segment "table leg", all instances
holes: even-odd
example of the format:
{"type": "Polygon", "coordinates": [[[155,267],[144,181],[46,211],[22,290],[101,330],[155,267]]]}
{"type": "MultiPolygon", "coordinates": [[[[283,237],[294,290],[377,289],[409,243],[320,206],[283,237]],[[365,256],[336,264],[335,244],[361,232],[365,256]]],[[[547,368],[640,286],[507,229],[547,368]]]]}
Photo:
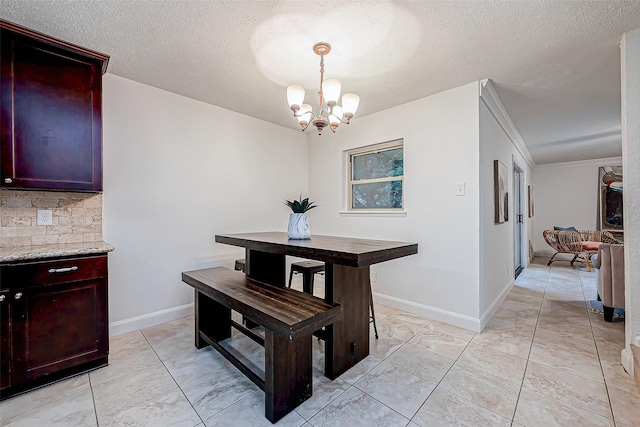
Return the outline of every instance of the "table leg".
{"type": "Polygon", "coordinates": [[[369,317],[370,283],[369,267],[358,268],[326,263],[325,270],[325,300],[332,302],[337,302],[343,306],[343,318],[326,327],[325,354],[325,376],[333,380],[360,361],[369,355],[369,317]]]}
{"type": "MultiPolygon", "coordinates": [[[[245,271],[248,277],[257,281],[280,287],[285,287],[286,262],[285,255],[246,249],[245,252],[245,271]]],[[[245,324],[247,328],[252,329],[260,325],[245,318],[244,317],[245,324]]]]}
{"type": "Polygon", "coordinates": [[[261,282],[280,287],[285,287],[285,280],[286,268],[285,255],[246,249],[246,262],[245,266],[247,276],[261,282]]]}

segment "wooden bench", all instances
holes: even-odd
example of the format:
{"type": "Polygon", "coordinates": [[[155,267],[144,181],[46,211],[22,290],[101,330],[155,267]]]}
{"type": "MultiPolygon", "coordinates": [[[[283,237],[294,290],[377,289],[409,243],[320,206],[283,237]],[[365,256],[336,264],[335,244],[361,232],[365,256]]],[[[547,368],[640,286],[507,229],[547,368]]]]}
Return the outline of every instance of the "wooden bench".
{"type": "Polygon", "coordinates": [[[182,281],[195,288],[195,347],[200,348],[211,345],[265,392],[265,415],[273,424],[312,395],[312,336],[313,332],[342,318],[342,308],[339,304],[332,305],[319,298],[292,290],[258,283],[248,279],[244,273],[221,267],[217,267],[182,273],[182,281]],[[263,346],[265,350],[265,374],[263,378],[247,366],[219,343],[231,337],[232,326],[263,346]],[[253,331],[232,320],[231,310],[238,312],[251,321],[263,326],[265,330],[264,339],[253,331]]]}

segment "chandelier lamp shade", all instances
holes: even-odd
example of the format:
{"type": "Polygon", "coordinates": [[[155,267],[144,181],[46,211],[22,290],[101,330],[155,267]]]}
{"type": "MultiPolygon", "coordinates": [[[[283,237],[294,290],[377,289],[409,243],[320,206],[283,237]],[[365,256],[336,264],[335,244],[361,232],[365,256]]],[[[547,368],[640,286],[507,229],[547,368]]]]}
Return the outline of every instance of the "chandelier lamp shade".
{"type": "Polygon", "coordinates": [[[310,104],[304,104],[305,89],[298,85],[292,85],[287,88],[287,99],[290,107],[294,115],[298,120],[304,132],[311,123],[316,127],[320,136],[325,127],[329,126],[331,130],[335,133],[337,128],[341,123],[349,124],[350,120],[354,115],[358,107],[360,99],[356,94],[348,93],[343,95],[341,105],[337,105],[340,98],[341,86],[340,81],[333,79],[324,80],[324,56],[330,52],[331,47],[328,43],[320,42],[313,45],[313,51],[321,57],[320,64],[320,71],[319,110],[315,115],[310,104]]]}

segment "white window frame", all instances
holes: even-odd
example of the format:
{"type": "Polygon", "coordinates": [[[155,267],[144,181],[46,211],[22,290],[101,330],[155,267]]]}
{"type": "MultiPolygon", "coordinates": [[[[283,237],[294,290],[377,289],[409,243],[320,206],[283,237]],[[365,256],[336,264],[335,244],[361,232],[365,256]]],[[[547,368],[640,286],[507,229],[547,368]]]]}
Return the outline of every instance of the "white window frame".
{"type": "Polygon", "coordinates": [[[339,213],[343,215],[370,216],[406,216],[405,193],[405,184],[404,175],[364,180],[353,180],[353,157],[365,154],[373,154],[399,148],[403,148],[403,161],[404,159],[404,140],[401,138],[394,140],[344,151],[345,169],[346,196],[345,201],[345,209],[339,213]],[[402,181],[402,208],[354,209],[352,205],[353,189],[353,185],[367,183],[387,182],[390,181],[402,181]]]}

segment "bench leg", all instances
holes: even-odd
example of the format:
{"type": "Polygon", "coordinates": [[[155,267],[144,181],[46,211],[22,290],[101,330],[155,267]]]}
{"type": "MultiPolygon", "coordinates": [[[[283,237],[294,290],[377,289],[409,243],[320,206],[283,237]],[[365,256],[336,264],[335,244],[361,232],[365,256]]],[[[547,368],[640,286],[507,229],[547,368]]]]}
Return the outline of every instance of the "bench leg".
{"type": "Polygon", "coordinates": [[[231,337],[231,310],[206,296],[196,290],[195,295],[195,348],[201,349],[209,344],[201,338],[200,333],[202,332],[214,341],[221,341],[231,337]]]}
{"type": "Polygon", "coordinates": [[[286,415],[312,395],[312,359],[311,336],[300,337],[292,342],[265,329],[265,415],[273,424],[286,415]]]}

